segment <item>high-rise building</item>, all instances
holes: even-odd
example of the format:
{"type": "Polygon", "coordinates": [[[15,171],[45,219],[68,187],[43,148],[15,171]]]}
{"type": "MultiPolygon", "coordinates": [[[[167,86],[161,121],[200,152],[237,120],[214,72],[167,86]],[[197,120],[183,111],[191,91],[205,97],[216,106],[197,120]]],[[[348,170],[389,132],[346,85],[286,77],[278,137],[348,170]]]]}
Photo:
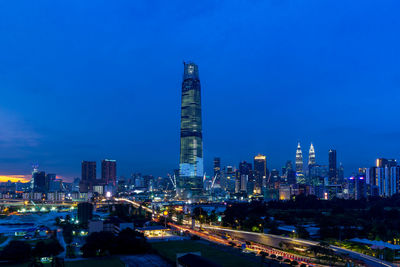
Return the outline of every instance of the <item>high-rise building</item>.
{"type": "Polygon", "coordinates": [[[34,171],[32,176],[34,183],[34,191],[39,192],[43,192],[47,191],[46,188],[46,176],[44,171],[40,171],[36,170],[38,171],[34,171]]]}
{"type": "Polygon", "coordinates": [[[340,162],[339,167],[337,173],[338,184],[342,184],[344,181],[344,168],[342,164],[342,162],[340,162]]]}
{"type": "Polygon", "coordinates": [[[215,179],[215,183],[222,185],[221,184],[222,173],[221,170],[221,159],[219,157],[215,157],[213,163],[213,170],[214,174],[213,179],[215,179]]]}
{"type": "Polygon", "coordinates": [[[300,144],[300,142],[299,142],[297,147],[296,154],[296,172],[299,173],[303,173],[303,159],[302,152],[300,144]]]}
{"type": "Polygon", "coordinates": [[[309,151],[309,155],[308,166],[316,164],[316,159],[314,147],[312,143],[311,143],[309,151]]]}
{"type": "Polygon", "coordinates": [[[116,160],[114,160],[104,159],[103,161],[102,159],[101,170],[101,178],[103,182],[107,184],[111,184],[114,186],[116,186],[116,178],[117,180],[116,171],[116,160]]]}
{"type": "Polygon", "coordinates": [[[304,184],[306,183],[305,178],[303,171],[303,159],[301,147],[299,142],[297,147],[296,154],[296,182],[299,184],[304,184]]]}
{"type": "Polygon", "coordinates": [[[93,204],[86,202],[82,202],[77,205],[78,208],[77,212],[78,222],[83,223],[88,223],[88,221],[92,219],[93,215],[93,204]]]}
{"type": "Polygon", "coordinates": [[[50,188],[53,188],[52,185],[53,181],[55,181],[56,179],[56,174],[52,174],[48,173],[47,175],[46,173],[46,180],[45,178],[46,186],[46,191],[55,191],[50,188]]]}
{"type": "Polygon", "coordinates": [[[243,161],[239,163],[239,169],[237,170],[236,177],[237,181],[236,186],[236,192],[246,192],[251,193],[253,192],[248,192],[248,181],[253,182],[252,167],[251,163],[247,163],[246,161],[243,161]]]}
{"type": "Polygon", "coordinates": [[[331,184],[336,184],[338,183],[337,178],[338,171],[337,170],[337,161],[336,150],[330,149],[328,153],[329,167],[329,176],[328,176],[330,185],[331,184]]]}
{"type": "Polygon", "coordinates": [[[227,166],[226,169],[226,187],[227,191],[231,193],[235,193],[236,174],[236,172],[232,166],[227,166]]]}
{"type": "Polygon", "coordinates": [[[79,188],[82,193],[88,192],[90,189],[91,191],[93,186],[96,182],[96,162],[92,161],[82,161],[81,166],[81,179],[79,188]]]}
{"type": "Polygon", "coordinates": [[[328,166],[324,165],[314,164],[309,166],[309,170],[310,184],[314,185],[315,186],[323,185],[325,177],[328,177],[328,166]]]}
{"type": "Polygon", "coordinates": [[[376,161],[376,167],[386,167],[384,166],[392,167],[397,166],[397,161],[394,159],[378,158],[376,161]]]}
{"type": "Polygon", "coordinates": [[[221,159],[219,157],[215,157],[214,159],[214,163],[213,161],[214,165],[213,166],[214,176],[219,175],[221,170],[221,159]]]}
{"type": "Polygon", "coordinates": [[[266,156],[264,155],[258,154],[258,155],[254,157],[254,170],[255,186],[254,190],[256,194],[260,194],[262,193],[262,189],[266,186],[267,168],[266,156]]]}
{"type": "Polygon", "coordinates": [[[276,169],[272,169],[270,173],[269,181],[273,188],[277,189],[279,188],[280,180],[279,171],[276,169]]]}
{"type": "Polygon", "coordinates": [[[184,72],[182,86],[181,111],[180,153],[180,173],[177,185],[177,193],[180,198],[188,199],[195,195],[200,195],[203,187],[203,152],[202,129],[201,102],[201,91],[198,67],[195,63],[184,63],[184,72]]]}

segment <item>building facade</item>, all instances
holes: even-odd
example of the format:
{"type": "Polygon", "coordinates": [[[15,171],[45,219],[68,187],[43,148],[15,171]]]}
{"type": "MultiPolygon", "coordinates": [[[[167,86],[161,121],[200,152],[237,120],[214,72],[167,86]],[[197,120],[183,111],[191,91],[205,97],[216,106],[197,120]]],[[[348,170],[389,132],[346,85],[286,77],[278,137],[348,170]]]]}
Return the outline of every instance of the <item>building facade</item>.
{"type": "Polygon", "coordinates": [[[201,91],[198,67],[195,63],[184,63],[184,72],[182,86],[181,111],[180,151],[180,171],[177,183],[177,193],[179,198],[188,199],[201,194],[203,187],[203,152],[202,129],[201,100],[201,91]]]}
{"type": "Polygon", "coordinates": [[[107,184],[111,184],[114,186],[116,186],[117,175],[116,172],[116,160],[104,159],[103,161],[102,159],[101,172],[101,177],[103,182],[107,184]]]}
{"type": "Polygon", "coordinates": [[[329,167],[329,183],[332,184],[336,184],[338,183],[337,176],[338,172],[337,171],[337,161],[336,150],[330,149],[328,153],[329,167]]]}
{"type": "Polygon", "coordinates": [[[93,185],[96,183],[96,162],[92,161],[82,161],[81,166],[81,179],[79,187],[80,192],[85,193],[92,190],[93,185]]]}
{"type": "Polygon", "coordinates": [[[266,156],[264,155],[258,154],[258,155],[254,157],[254,178],[255,182],[254,191],[257,195],[262,193],[262,189],[266,187],[267,167],[266,156]]]}

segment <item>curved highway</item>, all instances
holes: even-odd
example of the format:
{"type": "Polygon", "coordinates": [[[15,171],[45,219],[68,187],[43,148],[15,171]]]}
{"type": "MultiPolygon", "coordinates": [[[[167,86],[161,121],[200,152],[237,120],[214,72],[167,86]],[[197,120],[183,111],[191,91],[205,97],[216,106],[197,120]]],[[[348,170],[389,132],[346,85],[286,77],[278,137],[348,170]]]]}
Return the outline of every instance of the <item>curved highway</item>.
{"type": "MultiPolygon", "coordinates": [[[[233,235],[239,239],[246,240],[272,247],[279,248],[279,243],[283,241],[301,245],[308,246],[317,245],[319,242],[307,240],[287,237],[269,234],[250,232],[219,227],[212,226],[202,225],[202,228],[217,231],[227,232],[231,235],[233,235]]],[[[346,254],[350,256],[351,258],[364,261],[368,266],[376,267],[380,266],[387,267],[396,267],[397,265],[378,259],[374,257],[336,246],[330,246],[333,250],[337,252],[346,254]]],[[[116,201],[124,201],[129,203],[137,207],[139,207],[141,204],[131,200],[122,198],[115,198],[116,201]]],[[[142,206],[143,209],[149,212],[153,212],[153,210],[145,206],[142,206]]]]}
{"type": "MultiPolygon", "coordinates": [[[[202,228],[218,231],[226,232],[238,238],[243,240],[247,240],[258,243],[273,247],[279,248],[279,243],[283,241],[303,245],[308,246],[317,245],[319,242],[313,241],[300,239],[268,234],[257,233],[238,230],[229,229],[217,227],[203,225],[202,228]]],[[[352,258],[363,261],[369,266],[377,266],[394,267],[397,265],[384,261],[383,261],[374,257],[343,248],[335,246],[329,246],[335,251],[341,253],[348,254],[352,258]]]]}

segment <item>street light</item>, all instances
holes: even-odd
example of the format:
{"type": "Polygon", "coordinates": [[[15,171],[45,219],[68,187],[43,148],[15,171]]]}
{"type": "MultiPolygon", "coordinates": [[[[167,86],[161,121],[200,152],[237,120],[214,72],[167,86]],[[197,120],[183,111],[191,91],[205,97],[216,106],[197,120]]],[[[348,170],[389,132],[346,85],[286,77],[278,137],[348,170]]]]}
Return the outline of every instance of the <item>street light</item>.
{"type": "Polygon", "coordinates": [[[166,219],[168,215],[168,211],[166,209],[163,213],[165,220],[165,228],[166,226],[166,219]]]}

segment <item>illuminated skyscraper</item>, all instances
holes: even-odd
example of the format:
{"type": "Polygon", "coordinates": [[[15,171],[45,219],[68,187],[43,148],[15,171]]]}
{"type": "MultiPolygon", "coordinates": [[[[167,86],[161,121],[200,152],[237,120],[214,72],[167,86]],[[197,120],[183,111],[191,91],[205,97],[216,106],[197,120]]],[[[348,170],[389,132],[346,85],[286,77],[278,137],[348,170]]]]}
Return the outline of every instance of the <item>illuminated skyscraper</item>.
{"type": "Polygon", "coordinates": [[[177,192],[179,197],[186,199],[201,193],[203,186],[203,154],[202,131],[201,100],[201,92],[198,67],[195,63],[184,63],[184,72],[182,86],[181,113],[180,153],[180,175],[177,184],[177,192]]]}
{"type": "Polygon", "coordinates": [[[299,142],[297,147],[296,154],[296,179],[297,183],[301,184],[305,184],[305,179],[303,171],[303,159],[301,147],[299,142]]]}
{"type": "Polygon", "coordinates": [[[309,151],[309,158],[308,163],[309,167],[311,165],[317,164],[316,163],[315,151],[312,143],[311,143],[309,151]]]}
{"type": "Polygon", "coordinates": [[[214,172],[214,176],[219,176],[221,172],[221,159],[219,157],[215,157],[214,160],[214,169],[213,167],[214,172]]]}
{"type": "Polygon", "coordinates": [[[299,142],[297,147],[296,154],[296,172],[298,173],[302,173],[303,171],[303,159],[302,152],[300,144],[300,142],[299,142]]]}
{"type": "Polygon", "coordinates": [[[261,194],[262,192],[262,188],[266,186],[267,167],[266,156],[264,155],[258,154],[258,155],[254,157],[254,171],[255,185],[254,190],[256,194],[261,194]]]}

